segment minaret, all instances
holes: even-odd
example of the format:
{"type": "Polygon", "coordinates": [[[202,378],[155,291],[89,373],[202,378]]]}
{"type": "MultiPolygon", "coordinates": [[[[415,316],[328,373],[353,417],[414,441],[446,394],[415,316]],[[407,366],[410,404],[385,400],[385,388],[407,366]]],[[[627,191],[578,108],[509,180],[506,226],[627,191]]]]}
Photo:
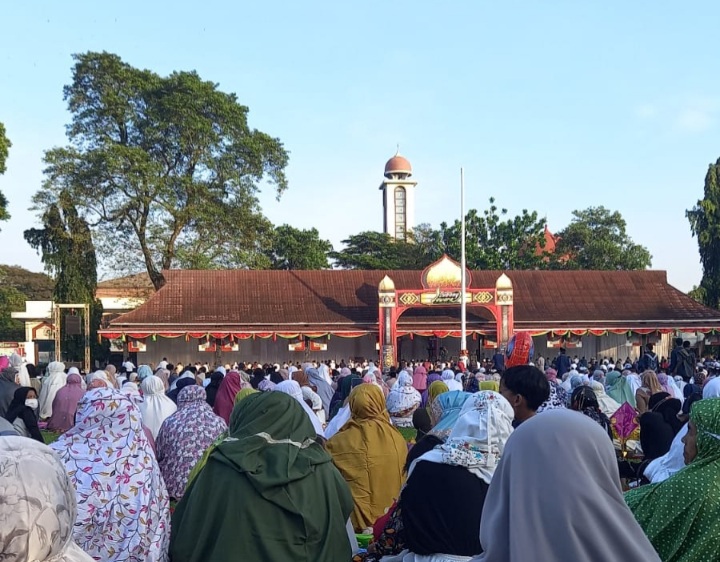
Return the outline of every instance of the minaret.
{"type": "Polygon", "coordinates": [[[412,168],[408,160],[398,153],[386,162],[384,174],[385,179],[379,188],[383,193],[384,224],[383,231],[396,239],[403,240],[407,238],[406,233],[414,228],[415,196],[414,189],[418,183],[410,179],[412,175],[412,168]]]}

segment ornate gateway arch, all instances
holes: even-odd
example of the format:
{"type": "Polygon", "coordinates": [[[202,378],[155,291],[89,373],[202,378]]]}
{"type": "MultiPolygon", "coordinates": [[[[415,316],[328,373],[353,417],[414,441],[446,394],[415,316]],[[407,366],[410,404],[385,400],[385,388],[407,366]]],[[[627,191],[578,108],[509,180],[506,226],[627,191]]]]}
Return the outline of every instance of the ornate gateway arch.
{"type": "MultiPolygon", "coordinates": [[[[387,370],[397,363],[397,324],[400,317],[406,310],[439,307],[460,307],[464,299],[467,307],[481,307],[489,310],[495,320],[497,345],[505,345],[513,334],[514,317],[513,312],[513,289],[511,281],[504,273],[498,277],[494,288],[472,288],[472,277],[470,271],[466,272],[466,290],[463,296],[460,265],[446,255],[428,267],[422,272],[420,283],[422,288],[397,290],[392,279],[386,275],[378,285],[379,305],[379,326],[380,360],[383,370],[387,370]]],[[[444,334],[446,336],[460,336],[460,328],[458,320],[458,329],[444,334]]]]}

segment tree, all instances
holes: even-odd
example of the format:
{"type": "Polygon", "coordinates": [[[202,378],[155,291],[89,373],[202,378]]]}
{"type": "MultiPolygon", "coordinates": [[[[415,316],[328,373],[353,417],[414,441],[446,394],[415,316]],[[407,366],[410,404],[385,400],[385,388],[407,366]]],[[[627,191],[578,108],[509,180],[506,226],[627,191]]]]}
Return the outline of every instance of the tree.
{"type": "MultiPolygon", "coordinates": [[[[7,138],[5,126],[0,121],[0,175],[4,174],[6,170],[6,164],[9,153],[9,149],[12,145],[9,139],[7,138]]],[[[8,202],[5,196],[0,191],[0,221],[4,221],[9,220],[10,216],[7,210],[7,206],[8,202]]]]}
{"type": "Polygon", "coordinates": [[[288,187],[284,171],[289,156],[279,140],[247,126],[248,108],[239,103],[236,96],[219,91],[217,84],[203,80],[194,72],[175,72],[166,77],[132,67],[113,54],[90,52],[74,56],[73,81],[63,90],[72,118],[68,131],[70,145],[45,152],[46,176],[42,189],[34,196],[34,209],[43,212],[58,200],[59,193],[67,192],[92,229],[102,256],[140,258],[156,290],[165,283],[162,270],[178,265],[178,257],[190,258],[194,252],[208,252],[203,261],[212,266],[223,266],[230,250],[234,259],[241,258],[245,248],[255,248],[267,222],[260,210],[257,195],[263,181],[275,186],[277,197],[288,187]]]}
{"type": "Polygon", "coordinates": [[[53,279],[45,273],[41,273],[30,271],[19,266],[0,265],[0,275],[3,280],[3,284],[8,284],[16,289],[25,296],[26,300],[38,301],[39,300],[52,300],[54,284],[53,279]]]}
{"type": "Polygon", "coordinates": [[[11,313],[15,311],[25,311],[25,300],[51,300],[53,285],[52,280],[46,274],[29,271],[17,266],[11,266],[1,265],[0,270],[0,341],[25,341],[24,322],[12,318],[11,313]]]}
{"type": "MultiPolygon", "coordinates": [[[[103,309],[100,301],[96,299],[97,279],[97,259],[90,228],[85,219],[81,217],[68,191],[64,191],[59,194],[57,203],[51,204],[42,217],[43,229],[27,229],[23,234],[27,242],[35,249],[41,252],[43,263],[54,278],[53,299],[56,303],[81,303],[90,305],[90,343],[93,357],[100,360],[104,359],[108,347],[97,343],[97,331],[101,322],[103,309]]],[[[79,360],[84,355],[84,340],[80,337],[67,336],[62,325],[61,338],[70,359],[79,360]]]]}
{"type": "Polygon", "coordinates": [[[711,164],[705,177],[704,196],[692,209],[687,211],[686,215],[690,223],[693,235],[697,237],[700,256],[703,269],[703,275],[700,285],[704,298],[704,304],[714,308],[720,308],[720,184],[719,180],[720,170],[720,158],[715,164],[711,164]]]}
{"type": "MultiPolygon", "coordinates": [[[[481,215],[475,210],[470,210],[466,216],[466,258],[468,268],[480,270],[533,269],[546,267],[547,260],[543,251],[545,244],[544,232],[546,223],[543,219],[539,219],[537,213],[523,209],[520,215],[503,220],[508,213],[507,209],[498,209],[493,198],[489,199],[490,206],[481,215]]],[[[460,262],[461,252],[461,222],[457,220],[449,227],[445,222],[440,225],[440,235],[446,254],[460,262]]]]}
{"type": "Polygon", "coordinates": [[[388,234],[370,231],[366,231],[351,236],[342,242],[345,246],[342,250],[331,252],[330,256],[338,267],[348,269],[379,270],[421,270],[433,261],[427,261],[426,249],[415,243],[411,234],[408,241],[397,240],[388,234]]]}
{"type": "Polygon", "coordinates": [[[636,270],[648,268],[651,264],[651,254],[643,245],[635,244],[626,231],[626,223],[619,211],[611,211],[602,206],[573,211],[573,217],[570,224],[556,235],[558,239],[552,261],[553,268],[571,270],[636,270]]]}
{"type": "Polygon", "coordinates": [[[704,288],[700,286],[696,286],[694,285],[692,289],[687,293],[692,299],[702,304],[706,304],[706,292],[704,288]]]}
{"type": "Polygon", "coordinates": [[[271,269],[292,270],[313,270],[329,268],[328,255],[333,249],[330,242],[320,238],[318,230],[314,228],[307,230],[300,230],[288,225],[283,225],[274,229],[271,239],[270,246],[264,253],[269,260],[271,269]]]}

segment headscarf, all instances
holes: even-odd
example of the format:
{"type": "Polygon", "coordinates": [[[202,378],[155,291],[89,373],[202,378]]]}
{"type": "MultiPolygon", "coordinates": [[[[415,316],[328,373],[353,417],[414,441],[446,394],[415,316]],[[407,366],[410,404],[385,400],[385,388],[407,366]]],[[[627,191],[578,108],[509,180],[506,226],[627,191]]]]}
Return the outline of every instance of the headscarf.
{"type": "Polygon", "coordinates": [[[475,561],[482,562],[510,562],[566,560],[576,562],[627,560],[642,562],[659,562],[659,558],[623,501],[615,452],[607,434],[589,418],[567,409],[558,409],[534,416],[519,426],[509,440],[496,470],[484,504],[480,528],[480,541],[485,550],[475,561]],[[564,490],[561,495],[547,481],[548,475],[563,473],[564,490]],[[573,529],[553,540],[557,529],[573,529]]]}
{"type": "MultiPolygon", "coordinates": [[[[114,364],[108,364],[104,369],[107,375],[108,379],[114,388],[119,388],[119,384],[116,376],[117,370],[114,364]]],[[[167,375],[164,380],[167,382],[167,375]]]]}
{"type": "Polygon", "coordinates": [[[460,414],[465,403],[472,395],[462,391],[449,391],[438,396],[431,406],[431,420],[433,423],[433,428],[430,433],[443,439],[449,436],[460,414]]]}
{"type": "Polygon", "coordinates": [[[617,371],[611,371],[606,378],[606,391],[607,395],[621,405],[627,401],[634,409],[636,406],[636,401],[635,394],[632,390],[631,386],[627,379],[627,375],[629,375],[631,371],[626,371],[622,375],[617,371]]]}
{"type": "Polygon", "coordinates": [[[196,385],[192,385],[182,389],[178,395],[178,410],[165,420],[159,432],[156,443],[158,462],[170,496],[179,500],[184,494],[190,472],[206,450],[227,428],[225,422],[214,413],[206,401],[206,390],[196,385]]]}
{"type": "Polygon", "coordinates": [[[387,409],[394,425],[398,427],[412,427],[412,415],[419,406],[421,401],[421,397],[418,391],[412,386],[413,382],[412,378],[406,371],[402,371],[399,375],[397,380],[387,397],[387,409]]]}
{"type": "Polygon", "coordinates": [[[580,412],[593,420],[605,429],[611,437],[612,432],[609,418],[601,410],[596,396],[593,390],[589,386],[581,385],[574,390],[571,396],[571,409],[580,412]]]}
{"type": "Polygon", "coordinates": [[[296,370],[298,371],[293,372],[291,376],[291,380],[295,380],[301,387],[306,386],[311,386],[308,376],[305,372],[301,370],[296,370]]]}
{"type": "Polygon", "coordinates": [[[204,562],[209,560],[298,561],[303,560],[323,562],[350,560],[351,552],[346,529],[346,521],[352,509],[352,499],[347,486],[332,464],[330,456],[315,440],[315,430],[298,402],[283,392],[256,393],[242,401],[233,411],[228,436],[212,453],[205,468],[189,486],[174,513],[170,555],[174,562],[204,562]]]}
{"type": "Polygon", "coordinates": [[[56,394],[66,383],[65,365],[60,362],[50,362],[47,368],[48,376],[43,380],[39,398],[39,407],[38,414],[40,419],[45,419],[52,416],[52,405],[56,394]]]}
{"type": "Polygon", "coordinates": [[[601,411],[607,416],[610,417],[622,406],[619,404],[612,398],[606,394],[604,386],[598,381],[594,380],[591,384],[591,388],[595,394],[601,411]]]}
{"type": "Polygon", "coordinates": [[[217,393],[223,380],[224,376],[221,371],[215,371],[210,378],[210,382],[205,389],[206,391],[206,400],[208,404],[212,407],[214,406],[217,393]]]}
{"type": "Polygon", "coordinates": [[[269,392],[275,390],[276,386],[276,384],[270,380],[262,380],[258,385],[257,390],[261,392],[269,392]]]}
{"type": "Polygon", "coordinates": [[[139,406],[142,416],[143,423],[150,431],[154,439],[156,439],[163,422],[177,410],[177,405],[170,399],[165,394],[164,384],[160,378],[151,374],[144,378],[141,384],[143,395],[143,400],[139,406]]]}
{"type": "Polygon", "coordinates": [[[152,369],[147,365],[140,365],[137,370],[138,382],[141,383],[148,377],[153,375],[152,369]]]}
{"type": "Polygon", "coordinates": [[[114,389],[104,388],[87,391],[80,403],[75,426],[59,437],[51,446],[63,462],[77,492],[78,514],[74,529],[74,537],[79,546],[97,560],[113,560],[120,556],[130,555],[138,561],[163,562],[167,560],[169,533],[169,499],[156,459],[142,426],[140,412],[130,398],[114,389]]]}
{"type": "MultiPolygon", "coordinates": [[[[333,383],[329,368],[325,363],[320,363],[317,370],[320,375],[324,380],[327,384],[331,385],[333,383]]],[[[372,362],[368,365],[374,369],[374,364],[372,362]]]]}
{"type": "Polygon", "coordinates": [[[463,391],[462,383],[457,382],[455,379],[455,373],[450,369],[445,369],[441,375],[441,379],[445,382],[448,387],[449,391],[463,391]]]}
{"type": "Polygon", "coordinates": [[[688,430],[687,422],[680,430],[674,438],[670,446],[669,450],[666,454],[651,461],[645,468],[643,472],[644,477],[654,484],[662,482],[685,467],[684,452],[684,444],[683,440],[688,430]]]}
{"type": "Polygon", "coordinates": [[[408,472],[409,478],[418,462],[424,461],[463,467],[477,477],[490,484],[495,469],[503,453],[505,444],[513,429],[514,412],[508,401],[501,394],[490,391],[480,391],[466,400],[455,424],[446,442],[423,455],[412,464],[408,472]]]}
{"type": "Polygon", "coordinates": [[[662,559],[680,562],[717,559],[717,541],[714,531],[720,518],[720,498],[717,493],[720,482],[720,398],[707,398],[694,403],[689,417],[697,432],[697,455],[687,467],[661,483],[642,486],[625,494],[625,498],[639,523],[662,559]]]}
{"type": "MultiPolygon", "coordinates": [[[[427,402],[427,409],[429,414],[431,414],[432,410],[433,403],[440,395],[450,391],[444,381],[435,381],[430,384],[427,390],[428,395],[427,402]]],[[[431,424],[437,423],[437,420],[433,420],[431,415],[431,424]]]]}
{"type": "Polygon", "coordinates": [[[31,383],[30,378],[27,367],[21,356],[15,352],[10,356],[10,363],[18,372],[18,384],[23,387],[30,387],[31,383]]]}
{"type": "Polygon", "coordinates": [[[549,390],[550,390],[548,398],[537,410],[536,413],[541,413],[550,410],[567,408],[569,400],[567,391],[556,379],[552,380],[548,377],[549,390]]]}
{"type": "Polygon", "coordinates": [[[413,387],[420,392],[423,392],[428,387],[427,378],[427,372],[424,366],[418,365],[413,372],[413,387]]]}
{"type": "Polygon", "coordinates": [[[485,380],[479,382],[479,391],[490,391],[499,392],[499,382],[492,380],[485,380]]]}
{"type": "Polygon", "coordinates": [[[48,422],[48,429],[57,432],[64,432],[71,428],[75,422],[75,418],[78,406],[85,392],[82,388],[80,375],[73,374],[67,376],[66,385],[58,391],[52,405],[53,414],[48,422]]]}
{"type": "Polygon", "coordinates": [[[333,399],[334,391],[331,384],[327,382],[324,376],[320,374],[318,370],[311,367],[304,369],[304,371],[310,383],[315,386],[315,391],[320,397],[322,401],[326,416],[326,418],[329,417],[331,408],[331,403],[333,399]]]}
{"type": "Polygon", "coordinates": [[[324,431],[319,419],[308,405],[304,401],[301,388],[297,381],[289,380],[276,385],[275,391],[288,394],[300,403],[314,427],[317,435],[324,437],[324,431]]]}
{"type": "Polygon", "coordinates": [[[228,424],[235,402],[235,398],[237,394],[241,389],[241,379],[239,373],[233,370],[226,374],[218,389],[213,408],[213,411],[228,424]]]}
{"type": "Polygon", "coordinates": [[[326,448],[333,458],[333,462],[350,486],[355,504],[351,517],[352,523],[357,532],[373,525],[377,518],[384,514],[398,496],[403,480],[403,468],[407,455],[407,445],[401,434],[392,426],[388,418],[381,390],[373,385],[364,384],[354,388],[348,400],[352,418],[326,443],[326,448]]]}
{"type": "Polygon", "coordinates": [[[2,524],[0,530],[3,560],[18,562],[92,562],[92,558],[83,552],[73,540],[72,534],[77,512],[75,492],[63,465],[46,445],[16,435],[0,438],[0,488],[3,492],[2,524]]]}

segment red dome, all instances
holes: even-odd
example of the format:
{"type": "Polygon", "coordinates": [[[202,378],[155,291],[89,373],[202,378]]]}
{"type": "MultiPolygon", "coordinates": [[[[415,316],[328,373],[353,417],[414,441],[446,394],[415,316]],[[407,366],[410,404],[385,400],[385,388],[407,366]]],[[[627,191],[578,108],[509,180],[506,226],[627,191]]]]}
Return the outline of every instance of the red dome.
{"type": "Polygon", "coordinates": [[[385,166],[385,175],[393,173],[401,173],[412,174],[412,168],[410,162],[404,157],[398,154],[388,160],[385,166]]]}

